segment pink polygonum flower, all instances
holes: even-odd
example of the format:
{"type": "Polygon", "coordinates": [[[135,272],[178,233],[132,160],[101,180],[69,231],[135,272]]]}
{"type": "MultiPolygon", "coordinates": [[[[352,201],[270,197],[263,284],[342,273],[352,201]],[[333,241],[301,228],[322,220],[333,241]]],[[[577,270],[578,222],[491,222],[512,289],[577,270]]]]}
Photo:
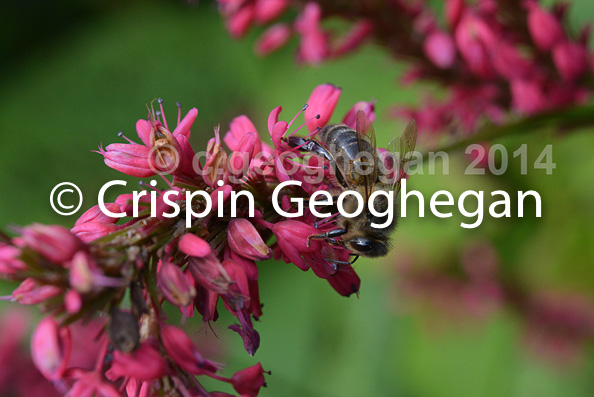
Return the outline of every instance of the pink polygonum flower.
{"type": "MultiPolygon", "coordinates": [[[[350,253],[338,235],[329,239],[320,237],[338,227],[336,214],[328,219],[319,218],[310,209],[290,221],[276,210],[272,198],[275,188],[283,181],[300,181],[301,185],[277,192],[284,212],[295,213],[294,198],[308,198],[315,191],[339,188],[326,159],[315,161],[288,142],[298,134],[315,138],[318,131],[331,123],[342,90],[328,83],[314,88],[307,104],[287,121],[283,120],[280,105],[269,112],[266,127],[273,145],[265,143],[252,122],[245,116],[236,117],[223,137],[217,128],[206,146],[206,158],[197,161],[187,139],[197,111],[192,109],[171,133],[164,117],[151,112],[148,119],[137,122],[137,132],[143,144],[125,143],[119,154],[110,149],[103,152],[107,165],[136,176],[161,173],[164,187],[156,187],[139,199],[132,193],[123,194],[103,208],[94,206],[82,215],[71,230],[57,226],[34,225],[20,229],[23,235],[5,239],[0,246],[0,272],[21,283],[7,299],[40,306],[49,316],[39,324],[32,341],[33,360],[44,375],[57,384],[63,393],[113,395],[115,390],[125,390],[135,396],[177,390],[188,395],[206,393],[199,378],[206,376],[232,385],[239,394],[255,396],[264,384],[263,369],[259,364],[225,378],[219,365],[205,358],[199,348],[182,329],[168,324],[169,305],[177,308],[185,319],[199,314],[204,323],[219,321],[219,310],[226,310],[235,320],[227,324],[230,330],[238,333],[248,354],[256,354],[261,338],[253,321],[264,315],[259,288],[260,263],[274,256],[311,272],[317,278],[325,280],[340,294],[346,296],[358,292],[361,281],[351,265],[350,253]],[[94,330],[81,330],[81,321],[91,321],[99,315],[107,320],[94,330]],[[203,213],[200,217],[171,215],[173,205],[196,214],[203,213]],[[86,349],[89,353],[87,361],[80,353],[71,364],[70,354],[86,349]],[[153,154],[145,158],[123,155],[147,150],[153,154]],[[102,346],[99,352],[88,344],[96,341],[102,346]],[[198,192],[202,193],[189,203],[184,199],[198,192]],[[251,193],[254,202],[239,194],[251,193]],[[305,122],[296,121],[305,112],[305,122]],[[82,333],[86,338],[70,337],[82,333]],[[214,203],[207,207],[207,198],[214,203]]],[[[369,126],[374,118],[374,102],[360,100],[341,118],[350,128],[369,126]]]]}

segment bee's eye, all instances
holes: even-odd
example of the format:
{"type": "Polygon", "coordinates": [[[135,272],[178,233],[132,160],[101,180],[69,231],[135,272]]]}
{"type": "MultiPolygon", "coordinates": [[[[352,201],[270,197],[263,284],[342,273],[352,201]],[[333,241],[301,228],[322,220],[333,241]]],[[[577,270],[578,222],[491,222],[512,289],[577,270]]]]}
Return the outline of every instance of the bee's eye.
{"type": "Polygon", "coordinates": [[[366,238],[361,238],[361,237],[356,239],[351,242],[352,246],[357,250],[361,252],[367,252],[373,249],[375,244],[373,240],[366,238]]]}

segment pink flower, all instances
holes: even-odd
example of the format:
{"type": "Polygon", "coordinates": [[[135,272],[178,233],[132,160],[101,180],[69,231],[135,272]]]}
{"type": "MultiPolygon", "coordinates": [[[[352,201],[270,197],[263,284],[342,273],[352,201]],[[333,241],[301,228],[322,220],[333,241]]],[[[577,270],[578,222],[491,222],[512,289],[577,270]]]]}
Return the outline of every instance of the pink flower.
{"type": "Polygon", "coordinates": [[[472,72],[479,77],[484,78],[489,78],[493,77],[493,68],[491,64],[490,52],[494,47],[496,41],[495,37],[488,24],[477,16],[467,12],[462,17],[455,31],[455,39],[458,50],[472,72]]]}
{"type": "Polygon", "coordinates": [[[535,74],[535,65],[529,60],[522,56],[517,48],[510,44],[502,40],[500,40],[495,46],[493,52],[493,65],[498,73],[507,80],[526,78],[535,74]]]}
{"type": "Polygon", "coordinates": [[[259,142],[259,138],[255,132],[249,132],[243,136],[239,143],[241,149],[234,151],[229,159],[229,169],[234,178],[230,178],[232,183],[240,183],[241,179],[248,176],[253,153],[256,147],[259,142]]]}
{"type": "MultiPolygon", "coordinates": [[[[93,222],[108,223],[116,223],[120,218],[113,218],[107,215],[100,209],[99,205],[95,205],[88,210],[79,217],[75,223],[75,227],[82,224],[93,222]]],[[[106,209],[111,212],[116,213],[120,212],[120,205],[116,203],[105,203],[106,209]]]]}
{"type": "MultiPolygon", "coordinates": [[[[230,34],[235,38],[239,38],[245,35],[245,34],[249,29],[254,18],[254,5],[250,3],[246,2],[244,4],[235,6],[229,8],[229,12],[222,11],[226,14],[226,26],[230,34]]],[[[220,1],[223,5],[226,3],[238,3],[235,1],[220,1]]],[[[223,11],[227,8],[223,7],[223,11]]]]}
{"type": "Polygon", "coordinates": [[[240,218],[236,218],[229,221],[228,236],[228,242],[230,246],[236,253],[249,259],[260,260],[268,258],[270,251],[262,239],[259,233],[252,223],[246,219],[240,218]]]}
{"type": "Polygon", "coordinates": [[[117,225],[112,223],[96,222],[87,222],[75,226],[71,229],[71,233],[80,239],[82,242],[87,243],[98,239],[118,230],[121,228],[117,225]]]}
{"type": "Polygon", "coordinates": [[[375,107],[374,102],[361,101],[354,104],[349,110],[343,118],[342,123],[345,124],[353,129],[356,129],[356,115],[359,110],[363,111],[367,117],[371,122],[375,122],[375,107]]]}
{"type": "Polygon", "coordinates": [[[307,242],[310,236],[321,233],[319,230],[302,222],[294,220],[287,220],[278,222],[272,226],[272,231],[276,237],[278,245],[284,256],[302,270],[307,270],[309,266],[304,258],[302,257],[303,253],[310,253],[319,252],[321,247],[319,241],[314,239],[307,242]]]}
{"type": "Polygon", "coordinates": [[[455,62],[456,52],[454,41],[450,35],[444,32],[436,30],[428,34],[423,46],[423,49],[428,58],[437,66],[442,69],[446,69],[452,66],[455,62]]]}
{"type": "Polygon", "coordinates": [[[159,351],[153,345],[149,340],[141,344],[139,348],[129,354],[118,350],[114,351],[113,361],[111,367],[106,373],[107,378],[111,380],[116,380],[123,377],[129,377],[144,381],[148,381],[161,378],[170,372],[166,361],[159,351]]]}
{"type": "Polygon", "coordinates": [[[187,275],[177,266],[167,261],[162,262],[157,274],[157,285],[167,300],[177,306],[184,307],[191,304],[196,295],[195,289],[187,275]]]}
{"type": "Polygon", "coordinates": [[[265,385],[265,380],[263,375],[265,372],[259,362],[255,365],[244,369],[235,373],[232,378],[232,383],[234,388],[238,393],[252,397],[257,396],[261,387],[265,385]]]}
{"type": "Polygon", "coordinates": [[[292,33],[290,26],[285,23],[278,23],[268,28],[258,39],[254,47],[256,54],[263,56],[267,55],[277,50],[285,45],[290,38],[292,33]]]}
{"type": "Polygon", "coordinates": [[[328,281],[333,288],[340,294],[347,297],[354,293],[358,293],[360,286],[361,281],[359,277],[354,270],[351,265],[340,265],[338,270],[335,274],[327,278],[328,281]]]}
{"type": "Polygon", "coordinates": [[[121,395],[113,385],[107,382],[102,374],[97,371],[84,372],[79,370],[75,374],[77,379],[68,393],[67,396],[74,397],[89,397],[93,396],[100,397],[119,397],[121,395]]]}
{"type": "Polygon", "coordinates": [[[53,317],[47,317],[40,322],[33,334],[31,344],[31,352],[34,363],[41,373],[50,381],[56,381],[62,378],[66,369],[72,346],[70,331],[67,327],[60,327],[57,322],[53,317]]]}
{"type": "Polygon", "coordinates": [[[558,44],[554,47],[552,53],[554,62],[557,69],[562,78],[567,81],[571,81],[575,80],[585,73],[588,69],[588,52],[586,47],[580,44],[566,41],[558,44]]]}
{"type": "Polygon", "coordinates": [[[189,262],[189,270],[196,281],[205,288],[212,291],[223,294],[227,293],[232,281],[216,256],[211,252],[211,248],[205,241],[194,235],[190,234],[185,234],[179,242],[179,249],[186,254],[190,255],[189,262]]]}
{"type": "Polygon", "coordinates": [[[270,22],[276,19],[282,15],[285,11],[289,5],[289,0],[256,0],[254,10],[254,19],[257,23],[261,24],[265,24],[270,22]]]}
{"type": "Polygon", "coordinates": [[[32,305],[42,303],[63,293],[62,289],[53,285],[44,285],[32,278],[27,278],[12,292],[12,299],[21,304],[28,305],[32,305]]]}
{"type": "Polygon", "coordinates": [[[82,242],[67,229],[61,226],[44,225],[38,224],[33,224],[22,229],[22,241],[31,249],[39,253],[52,262],[56,264],[61,264],[71,259],[75,252],[83,246],[82,242]]]}
{"type": "Polygon", "coordinates": [[[190,129],[198,113],[196,107],[190,110],[183,120],[179,121],[181,113],[178,117],[178,124],[172,134],[169,129],[165,118],[161,99],[160,101],[161,112],[163,122],[156,119],[154,113],[150,113],[148,120],[142,119],[137,122],[136,127],[137,133],[143,144],[137,144],[131,141],[127,144],[111,144],[104,149],[100,147],[98,153],[104,156],[105,163],[110,167],[129,175],[139,177],[148,177],[159,173],[164,174],[179,173],[183,162],[182,155],[183,151],[179,141],[190,137],[190,129]]]}
{"type": "Polygon", "coordinates": [[[543,51],[551,50],[556,44],[563,40],[565,36],[559,20],[550,13],[538,5],[536,1],[527,1],[528,13],[528,18],[527,22],[530,33],[534,42],[539,49],[543,51]]]}
{"type": "Polygon", "coordinates": [[[75,254],[75,255],[71,262],[69,278],[70,284],[75,290],[81,293],[89,293],[93,287],[93,278],[92,271],[97,269],[97,266],[92,258],[84,252],[80,251],[75,254]]]}
{"type": "Polygon", "coordinates": [[[197,349],[195,345],[184,331],[174,326],[164,324],[161,328],[161,337],[164,346],[167,352],[175,362],[187,372],[194,375],[199,375],[218,372],[219,365],[211,361],[204,359],[197,349]]]}
{"type": "Polygon", "coordinates": [[[104,149],[100,145],[98,153],[104,156],[104,161],[107,166],[128,175],[141,178],[153,176],[155,173],[151,168],[149,164],[150,148],[144,145],[115,143],[109,145],[104,149]]]}
{"type": "Polygon", "coordinates": [[[316,87],[311,94],[307,102],[308,106],[305,110],[304,114],[307,121],[307,127],[310,132],[314,131],[319,127],[325,126],[330,119],[333,113],[341,94],[341,89],[331,84],[323,84],[316,87]],[[316,118],[317,114],[321,117],[316,118]]]}
{"type": "Polygon", "coordinates": [[[359,21],[354,24],[348,32],[341,37],[337,38],[332,44],[332,48],[330,52],[331,57],[335,58],[352,52],[362,45],[367,39],[369,39],[373,31],[373,24],[369,21],[359,21]]]}
{"type": "Polygon", "coordinates": [[[26,265],[19,259],[20,254],[20,250],[19,248],[2,243],[0,243],[0,275],[11,275],[25,269],[26,265]]]}
{"type": "Polygon", "coordinates": [[[445,0],[445,15],[450,27],[454,29],[457,25],[463,12],[466,7],[464,0],[445,0]]]}
{"type": "MultiPolygon", "coordinates": [[[[248,117],[244,115],[234,118],[230,124],[230,128],[228,132],[224,135],[224,141],[231,151],[235,151],[241,149],[240,143],[245,134],[250,133],[257,133],[257,129],[248,117]]],[[[259,151],[259,148],[255,148],[253,149],[259,151]]],[[[255,151],[253,154],[257,154],[255,151]]]]}
{"type": "Polygon", "coordinates": [[[73,290],[68,290],[64,295],[64,306],[67,312],[71,314],[77,313],[81,310],[83,302],[81,295],[77,291],[73,290]]]}
{"type": "Polygon", "coordinates": [[[321,15],[321,8],[316,2],[308,2],[305,7],[295,22],[295,29],[301,36],[301,40],[299,48],[298,57],[300,61],[313,64],[317,64],[324,60],[329,55],[329,51],[327,37],[320,25],[321,15]]]}
{"type": "Polygon", "coordinates": [[[211,253],[212,250],[209,244],[204,240],[192,234],[185,234],[180,240],[178,245],[180,250],[186,254],[192,256],[200,257],[204,257],[211,253]]]}
{"type": "Polygon", "coordinates": [[[510,85],[512,96],[512,106],[517,112],[525,114],[532,114],[537,113],[545,109],[547,105],[546,103],[547,99],[541,86],[537,81],[532,80],[513,80],[510,85]]]}

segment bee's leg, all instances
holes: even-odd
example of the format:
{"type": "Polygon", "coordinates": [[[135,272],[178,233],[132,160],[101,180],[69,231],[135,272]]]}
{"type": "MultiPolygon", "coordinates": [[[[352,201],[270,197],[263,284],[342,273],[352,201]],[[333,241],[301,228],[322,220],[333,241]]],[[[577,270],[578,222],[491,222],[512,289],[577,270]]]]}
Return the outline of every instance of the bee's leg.
{"type": "Polygon", "coordinates": [[[352,253],[348,255],[355,256],[355,258],[351,261],[342,261],[333,259],[325,258],[326,261],[334,265],[336,271],[337,268],[336,265],[351,265],[355,263],[359,257],[359,255],[357,254],[352,254],[352,253]]]}
{"type": "Polygon", "coordinates": [[[330,240],[328,239],[333,239],[340,236],[344,235],[348,231],[345,229],[335,229],[327,232],[323,234],[315,235],[310,235],[308,238],[307,246],[309,247],[311,238],[312,239],[323,239],[326,241],[330,240]]]}

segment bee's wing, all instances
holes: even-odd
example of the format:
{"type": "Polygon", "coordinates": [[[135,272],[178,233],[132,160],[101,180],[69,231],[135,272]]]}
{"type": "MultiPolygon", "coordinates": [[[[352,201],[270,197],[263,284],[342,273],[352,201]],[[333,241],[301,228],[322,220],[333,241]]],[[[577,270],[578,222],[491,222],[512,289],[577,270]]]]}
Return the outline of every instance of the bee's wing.
{"type": "Polygon", "coordinates": [[[406,127],[399,140],[390,144],[393,152],[394,158],[396,160],[393,187],[395,190],[397,196],[400,190],[401,181],[406,175],[406,164],[412,159],[412,155],[416,144],[417,136],[417,125],[415,120],[411,120],[406,127]]]}
{"type": "MultiPolygon", "coordinates": [[[[372,166],[374,170],[370,173],[367,171],[364,176],[365,188],[365,199],[367,200],[373,191],[373,186],[377,178],[377,155],[375,131],[372,122],[362,110],[358,110],[356,120],[356,128],[359,151],[361,153],[369,150],[370,148],[366,147],[365,141],[366,137],[371,146],[372,166]]],[[[366,161],[370,161],[370,159],[366,157],[366,161]]]]}

